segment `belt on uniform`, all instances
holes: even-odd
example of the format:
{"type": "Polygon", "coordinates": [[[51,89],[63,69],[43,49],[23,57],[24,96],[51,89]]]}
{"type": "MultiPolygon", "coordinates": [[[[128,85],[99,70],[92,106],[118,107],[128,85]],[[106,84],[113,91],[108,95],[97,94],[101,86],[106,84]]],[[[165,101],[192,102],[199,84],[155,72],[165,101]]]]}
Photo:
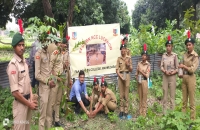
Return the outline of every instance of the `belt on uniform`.
{"type": "Polygon", "coordinates": [[[147,80],[147,78],[145,77],[141,77],[141,80],[147,80]]]}
{"type": "MultiPolygon", "coordinates": [[[[24,98],[28,100],[30,97],[30,93],[22,96],[24,97],[24,98]]],[[[16,97],[15,100],[17,100],[16,97]]]]}
{"type": "Polygon", "coordinates": [[[184,70],[183,73],[183,75],[193,75],[188,72],[188,71],[184,70]]]}
{"type": "Polygon", "coordinates": [[[127,73],[128,75],[129,71],[122,71],[119,73],[127,73]]]}

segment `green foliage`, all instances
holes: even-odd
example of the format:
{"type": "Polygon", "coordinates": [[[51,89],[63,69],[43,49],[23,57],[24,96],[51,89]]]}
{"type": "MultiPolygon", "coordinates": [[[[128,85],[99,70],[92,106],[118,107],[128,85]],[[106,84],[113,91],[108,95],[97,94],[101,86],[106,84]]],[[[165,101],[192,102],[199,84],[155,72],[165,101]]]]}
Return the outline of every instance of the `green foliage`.
{"type": "MultiPolygon", "coordinates": [[[[131,34],[129,42],[130,43],[129,47],[132,55],[137,55],[141,53],[142,52],[143,44],[147,42],[148,49],[148,53],[151,54],[159,53],[163,53],[166,51],[165,44],[167,40],[167,35],[171,35],[173,43],[173,48],[174,52],[178,54],[178,57],[180,60],[183,54],[186,50],[185,45],[184,43],[186,38],[187,38],[185,29],[189,29],[192,30],[193,38],[196,34],[196,33],[200,31],[200,20],[196,21],[192,19],[194,15],[193,13],[195,9],[191,8],[185,12],[184,18],[184,22],[183,20],[184,26],[180,29],[176,29],[177,20],[165,20],[165,28],[158,28],[151,23],[138,25],[139,30],[138,30],[134,28],[131,29],[131,34]]],[[[195,46],[195,50],[198,54],[200,51],[200,46],[199,48],[200,41],[196,40],[195,46]]]]}
{"type": "Polygon", "coordinates": [[[85,112],[82,116],[81,114],[81,118],[83,121],[87,121],[88,119],[88,117],[86,113],[85,112]]]}
{"type": "Polygon", "coordinates": [[[50,130],[64,130],[64,128],[60,127],[54,127],[52,128],[48,129],[50,130]]]}
{"type": "Polygon", "coordinates": [[[67,120],[71,122],[75,121],[75,114],[73,113],[69,113],[68,115],[67,113],[66,120],[67,120]]]}
{"type": "Polygon", "coordinates": [[[152,88],[150,89],[150,93],[154,96],[159,100],[161,100],[162,96],[163,98],[162,82],[162,76],[158,73],[156,72],[153,74],[151,74],[155,76],[156,77],[151,79],[152,81],[152,88]],[[155,74],[157,73],[157,75],[155,74]]]}
{"type": "Polygon", "coordinates": [[[161,129],[169,130],[173,129],[180,130],[187,130],[187,129],[191,122],[190,119],[189,115],[183,113],[178,111],[168,111],[167,115],[161,118],[161,120],[160,125],[161,129]]]}
{"type": "Polygon", "coordinates": [[[42,22],[38,17],[34,16],[36,17],[29,18],[28,22],[29,24],[29,25],[25,30],[26,37],[33,37],[34,35],[39,38],[40,45],[39,43],[38,46],[40,49],[43,46],[47,46],[51,43],[56,41],[59,42],[60,42],[60,38],[57,35],[57,29],[52,26],[51,25],[55,23],[55,19],[51,18],[47,16],[44,16],[44,20],[42,22]]]}
{"type": "Polygon", "coordinates": [[[191,29],[192,30],[191,34],[192,33],[194,37],[195,35],[195,34],[200,32],[200,19],[196,21],[193,19],[195,10],[192,6],[191,8],[190,8],[185,11],[183,12],[185,12],[184,17],[184,21],[183,22],[186,29],[191,29]]]}
{"type": "MultiPolygon", "coordinates": [[[[11,105],[14,99],[13,96],[12,96],[9,88],[1,88],[0,86],[0,96],[1,94],[0,99],[0,111],[1,109],[0,116],[0,122],[1,122],[6,118],[10,120],[10,121],[13,120],[12,111],[12,105],[11,105]]],[[[6,127],[11,127],[11,125],[10,123],[9,126],[6,127]]]]}
{"type": "Polygon", "coordinates": [[[119,119],[117,115],[118,114],[116,114],[113,112],[109,112],[108,115],[108,119],[113,123],[117,122],[118,118],[119,119]]]}

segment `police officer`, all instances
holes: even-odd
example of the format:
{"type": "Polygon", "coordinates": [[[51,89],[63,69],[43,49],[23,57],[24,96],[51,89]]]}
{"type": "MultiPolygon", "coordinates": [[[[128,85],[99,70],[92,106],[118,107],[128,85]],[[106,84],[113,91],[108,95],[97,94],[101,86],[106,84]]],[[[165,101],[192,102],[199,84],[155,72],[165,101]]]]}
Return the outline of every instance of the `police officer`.
{"type": "MultiPolygon", "coordinates": [[[[128,38],[129,37],[125,36],[122,41],[122,45],[123,43],[127,45],[128,43],[128,38]]],[[[127,55],[131,57],[131,52],[129,48],[125,49],[127,50],[126,53],[127,55]]]]}
{"type": "Polygon", "coordinates": [[[92,112],[92,109],[95,108],[96,103],[97,103],[100,96],[101,90],[100,86],[99,85],[99,80],[95,77],[94,76],[93,86],[91,98],[90,105],[90,112],[92,112]]]}
{"type": "Polygon", "coordinates": [[[187,47],[187,52],[184,53],[183,58],[183,64],[180,64],[178,67],[183,69],[183,74],[182,79],[183,77],[182,86],[182,90],[183,102],[182,111],[186,113],[188,100],[189,97],[190,111],[190,117],[193,121],[196,117],[195,102],[195,97],[196,81],[196,77],[194,73],[197,69],[199,64],[198,54],[194,51],[194,46],[195,40],[192,38],[190,38],[190,31],[188,31],[188,37],[185,41],[186,49],[187,47]]]}
{"type": "Polygon", "coordinates": [[[146,44],[144,44],[144,49],[141,55],[142,55],[142,61],[139,62],[137,66],[136,74],[136,78],[138,82],[137,83],[139,98],[139,114],[145,117],[146,116],[147,104],[147,100],[148,88],[148,84],[147,80],[149,76],[150,72],[150,64],[147,60],[147,51],[146,44]]]}
{"type": "Polygon", "coordinates": [[[49,54],[49,57],[51,57],[51,55],[58,47],[59,46],[60,46],[61,41],[57,40],[59,41],[55,41],[55,43],[53,43],[49,44],[47,50],[49,54]]]}
{"type": "Polygon", "coordinates": [[[167,106],[166,106],[168,98],[168,88],[170,88],[170,102],[171,106],[170,106],[172,110],[175,108],[175,100],[176,82],[176,74],[178,71],[178,61],[177,54],[173,52],[172,51],[173,47],[173,43],[171,39],[171,36],[168,36],[168,41],[165,43],[166,49],[167,52],[162,55],[161,66],[161,70],[164,74],[163,75],[163,114],[167,114],[166,113],[167,106]]]}
{"type": "Polygon", "coordinates": [[[36,79],[39,81],[39,89],[40,105],[40,109],[39,126],[39,130],[45,130],[45,126],[47,129],[50,129],[51,128],[51,124],[47,122],[47,112],[51,105],[48,101],[50,97],[50,92],[51,88],[55,87],[55,84],[53,80],[52,79],[50,80],[51,71],[50,68],[49,64],[50,60],[49,55],[47,51],[47,45],[45,45],[45,41],[40,41],[43,43],[42,48],[43,49],[38,50],[35,55],[35,65],[36,69],[35,74],[36,79]],[[45,125],[45,121],[47,124],[45,125]]]}
{"type": "Polygon", "coordinates": [[[107,115],[110,111],[114,112],[116,110],[117,106],[117,100],[115,94],[108,88],[107,83],[102,76],[101,85],[101,92],[100,96],[98,100],[97,106],[93,112],[91,113],[89,117],[91,118],[96,116],[96,114],[100,111],[104,111],[106,115],[107,117],[107,115]]]}
{"type": "MultiPolygon", "coordinates": [[[[59,75],[63,73],[63,58],[64,50],[62,49],[66,48],[66,44],[58,44],[61,46],[58,46],[57,50],[56,50],[51,54],[50,61],[50,69],[52,73],[56,78],[57,79],[56,86],[53,88],[52,89],[50,93],[51,97],[50,99],[49,97],[49,102],[52,106],[49,109],[48,115],[49,113],[48,119],[47,119],[50,124],[52,123],[52,118],[49,118],[52,116],[53,108],[55,112],[55,122],[54,126],[61,126],[61,125],[59,117],[59,112],[61,100],[62,98],[63,90],[62,86],[59,86],[59,83],[63,82],[59,75]]],[[[60,42],[62,41],[58,41],[56,42],[60,42]]]]}
{"type": "Polygon", "coordinates": [[[120,111],[119,116],[121,119],[124,115],[125,118],[127,118],[128,112],[129,103],[128,100],[129,91],[130,79],[130,71],[131,73],[133,68],[132,66],[132,62],[131,57],[127,56],[126,53],[127,49],[126,51],[126,44],[121,44],[120,51],[121,49],[121,55],[122,56],[118,57],[116,65],[116,72],[118,76],[118,82],[120,97],[120,111]]]}
{"type": "Polygon", "coordinates": [[[14,130],[28,130],[30,129],[31,117],[31,110],[36,110],[37,108],[37,101],[32,102],[32,88],[30,83],[31,81],[29,75],[29,71],[28,66],[25,61],[25,59],[23,56],[25,49],[24,39],[22,35],[20,33],[16,33],[13,38],[12,41],[12,46],[14,50],[14,56],[9,63],[7,67],[7,74],[9,79],[10,87],[12,94],[15,98],[15,100],[13,102],[13,116],[14,126],[14,130]]]}

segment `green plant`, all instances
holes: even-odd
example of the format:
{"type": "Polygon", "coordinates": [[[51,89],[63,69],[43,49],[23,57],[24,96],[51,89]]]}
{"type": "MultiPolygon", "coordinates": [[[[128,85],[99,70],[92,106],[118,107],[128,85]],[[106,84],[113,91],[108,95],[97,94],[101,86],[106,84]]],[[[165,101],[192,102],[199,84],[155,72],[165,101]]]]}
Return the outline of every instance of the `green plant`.
{"type": "Polygon", "coordinates": [[[117,122],[118,118],[119,119],[117,115],[118,114],[116,114],[113,112],[109,112],[108,115],[108,119],[113,123],[117,122]]]}
{"type": "Polygon", "coordinates": [[[134,124],[132,120],[128,120],[126,123],[126,127],[129,127],[126,129],[133,130],[134,130],[134,124]]]}
{"type": "MultiPolygon", "coordinates": [[[[158,103],[158,102],[156,102],[153,104],[153,110],[154,110],[154,112],[156,112],[156,113],[161,113],[162,112],[162,107],[161,104],[158,103]]],[[[148,111],[149,112],[149,111],[148,111]]],[[[155,114],[155,113],[154,113],[155,114]]],[[[154,115],[155,116],[155,115],[154,115]]]]}
{"type": "Polygon", "coordinates": [[[71,121],[69,122],[75,121],[75,114],[73,113],[68,113],[66,116],[66,120],[71,121]]]}
{"type": "MultiPolygon", "coordinates": [[[[1,94],[0,99],[0,111],[1,109],[0,116],[0,122],[4,122],[2,121],[6,118],[10,120],[11,121],[13,120],[12,111],[12,105],[11,105],[14,100],[14,97],[11,95],[10,88],[6,87],[7,88],[1,88],[0,86],[0,96],[1,94]]],[[[12,125],[13,124],[8,124],[10,125],[6,126],[10,128],[12,125]]]]}
{"type": "Polygon", "coordinates": [[[87,121],[88,119],[88,117],[86,113],[85,112],[82,116],[81,114],[81,118],[83,121],[87,121]]]}
{"type": "Polygon", "coordinates": [[[191,124],[190,118],[188,114],[185,114],[181,112],[177,111],[168,111],[166,115],[167,116],[162,117],[161,120],[160,125],[161,129],[166,130],[176,129],[177,130],[187,130],[188,126],[189,128],[190,122],[191,124]]]}

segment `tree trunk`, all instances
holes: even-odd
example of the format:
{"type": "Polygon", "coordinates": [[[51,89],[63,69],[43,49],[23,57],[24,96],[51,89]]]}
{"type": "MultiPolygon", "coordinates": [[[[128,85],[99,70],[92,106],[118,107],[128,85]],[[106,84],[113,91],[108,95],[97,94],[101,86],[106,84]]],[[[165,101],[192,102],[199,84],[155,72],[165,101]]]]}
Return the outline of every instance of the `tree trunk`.
{"type": "Polygon", "coordinates": [[[69,5],[68,14],[68,20],[67,21],[69,22],[69,26],[72,26],[73,14],[74,9],[75,5],[75,0],[70,0],[69,3],[70,1],[69,5]]]}
{"type": "Polygon", "coordinates": [[[177,27],[175,28],[179,29],[180,25],[180,21],[179,14],[178,10],[176,10],[176,14],[177,22],[177,27]]]}
{"type": "Polygon", "coordinates": [[[44,11],[45,15],[47,15],[49,17],[54,18],[54,14],[52,12],[52,8],[50,3],[49,0],[42,0],[44,11]]]}

